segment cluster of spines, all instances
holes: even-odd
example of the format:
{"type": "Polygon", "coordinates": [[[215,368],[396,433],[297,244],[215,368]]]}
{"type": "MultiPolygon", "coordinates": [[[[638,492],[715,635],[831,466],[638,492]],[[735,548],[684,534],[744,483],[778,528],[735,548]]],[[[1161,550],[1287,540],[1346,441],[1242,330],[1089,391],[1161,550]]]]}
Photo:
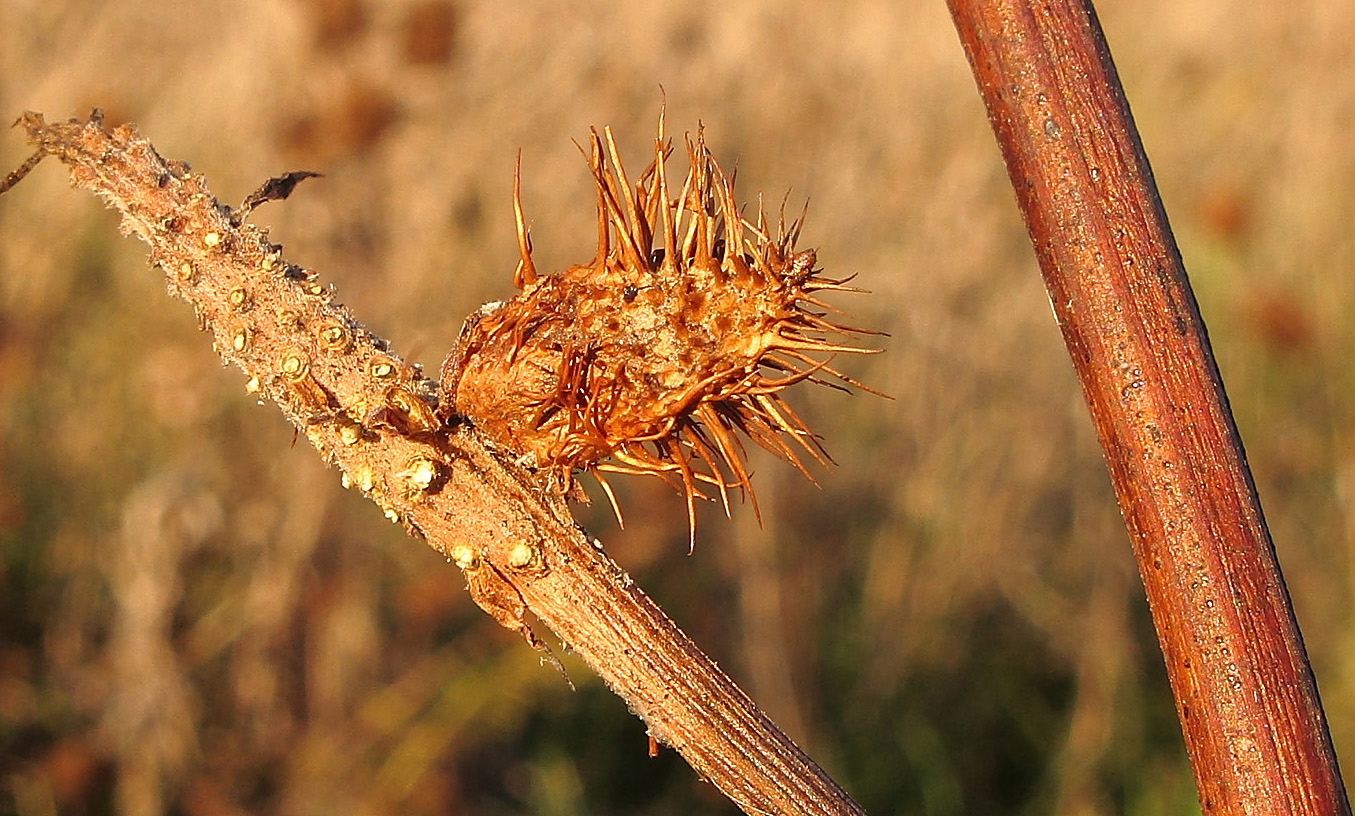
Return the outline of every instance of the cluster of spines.
{"type": "MultiPolygon", "coordinates": [[[[815,295],[823,290],[862,291],[817,274],[814,250],[795,251],[804,214],[787,225],[782,214],[773,229],[759,198],[755,220],[744,219],[734,196],[734,177],[720,170],[700,133],[685,140],[690,167],[678,197],[672,199],[664,165],[672,150],[660,116],[653,161],[632,186],[622,164],[610,128],[591,132],[589,158],[597,199],[597,251],[592,263],[549,276],[537,273],[520,198],[520,172],[515,172],[513,198],[520,258],[513,280],[522,293],[492,315],[465,353],[497,349],[508,369],[523,355],[549,354],[553,392],[523,409],[531,418],[519,435],[541,431],[544,448],[530,463],[567,484],[575,469],[593,472],[622,519],[604,472],[656,474],[676,485],[686,497],[689,526],[694,529],[696,497],[709,498],[701,485],[714,487],[728,514],[730,489],[743,490],[758,511],[740,436],[745,436],[812,478],[801,455],[826,465],[830,461],[818,438],[782,398],[782,390],[804,379],[840,389],[843,383],[867,389],[830,365],[832,354],[877,351],[824,339],[835,335],[872,334],[828,318],[838,311],[815,295]],[[694,371],[654,371],[618,352],[606,336],[569,336],[543,328],[565,315],[607,308],[609,328],[626,315],[639,292],[658,288],[671,342],[693,346],[679,351],[677,361],[693,360],[694,371]],[[599,294],[615,302],[602,305],[570,300],[599,294]]],[[[460,406],[477,423],[491,428],[503,418],[475,415],[475,406],[460,406]]]]}

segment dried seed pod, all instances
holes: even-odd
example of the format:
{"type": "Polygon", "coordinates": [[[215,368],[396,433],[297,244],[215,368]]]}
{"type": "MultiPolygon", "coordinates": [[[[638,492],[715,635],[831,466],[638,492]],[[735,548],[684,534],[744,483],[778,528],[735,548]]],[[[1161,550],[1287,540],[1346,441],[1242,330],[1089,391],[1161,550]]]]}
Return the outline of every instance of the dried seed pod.
{"type": "Polygon", "coordinates": [[[517,173],[514,180],[514,204],[521,258],[514,280],[521,292],[509,301],[485,306],[467,321],[456,349],[444,365],[440,385],[443,407],[469,419],[490,440],[566,489],[575,470],[591,470],[612,495],[598,471],[658,474],[683,490],[694,525],[694,500],[714,488],[728,512],[730,487],[752,494],[740,432],[809,476],[800,455],[827,463],[818,439],[782,399],[780,391],[799,380],[860,385],[828,365],[833,354],[877,351],[827,339],[839,334],[873,334],[829,320],[823,312],[833,310],[814,296],[820,290],[858,291],[816,273],[814,250],[795,251],[802,220],[777,219],[774,230],[760,204],[754,221],[745,220],[735,202],[732,179],[720,171],[700,132],[685,141],[691,168],[677,198],[671,197],[663,163],[672,150],[664,138],[661,115],[654,161],[632,186],[619,159],[610,129],[592,133],[590,164],[597,192],[598,251],[590,263],[539,276],[522,216],[517,173]]]}

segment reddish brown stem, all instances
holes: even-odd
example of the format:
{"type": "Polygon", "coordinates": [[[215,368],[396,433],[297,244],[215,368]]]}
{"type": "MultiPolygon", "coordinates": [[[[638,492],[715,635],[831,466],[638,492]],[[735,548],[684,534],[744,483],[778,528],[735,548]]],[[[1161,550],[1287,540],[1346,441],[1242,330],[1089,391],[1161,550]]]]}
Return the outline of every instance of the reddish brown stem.
{"type": "Polygon", "coordinates": [[[1008,168],[1063,335],[1083,387],[1128,528],[1168,671],[1203,809],[1209,813],[1349,814],[1349,808],[1314,681],[1209,342],[1102,32],[1090,2],[1072,0],[948,0],[1008,168]]]}

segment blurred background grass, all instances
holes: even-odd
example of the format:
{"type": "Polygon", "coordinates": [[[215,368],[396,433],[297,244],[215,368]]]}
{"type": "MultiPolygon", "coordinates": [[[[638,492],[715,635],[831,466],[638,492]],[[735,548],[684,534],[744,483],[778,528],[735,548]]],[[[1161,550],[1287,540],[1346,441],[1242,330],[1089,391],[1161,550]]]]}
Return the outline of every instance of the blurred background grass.
{"type": "MultiPolygon", "coordinates": [[[[616,480],[630,526],[622,532],[597,508],[581,513],[615,558],[873,814],[1198,813],[1161,663],[1121,521],[990,133],[943,2],[448,2],[444,0],[245,0],[239,3],[6,0],[0,4],[0,117],[35,109],[59,119],[103,105],[110,121],[136,121],[164,155],[189,161],[225,200],[237,201],[269,175],[300,168],[327,174],[255,215],[297,262],[319,269],[368,325],[433,371],[473,307],[508,294],[516,256],[509,193],[514,150],[523,148],[523,197],[543,269],[592,257],[592,189],[574,141],[609,123],[636,167],[648,150],[664,87],[672,134],[704,124],[717,156],[738,166],[742,193],[812,201],[805,238],[830,274],[855,274],[875,295],[840,299],[863,325],[890,331],[887,354],[843,366],[896,401],[807,389],[792,398],[841,464],[814,488],[777,462],[756,461],[765,529],[741,506],[730,523],[706,512],[691,558],[680,500],[659,482],[616,480]]],[[[470,604],[459,574],[339,485],[271,407],[257,407],[144,260],[91,195],[72,193],[54,162],[0,200],[0,812],[23,814],[735,813],[670,751],[648,760],[643,726],[575,660],[566,660],[578,691],[470,604]]],[[[1355,167],[1355,5],[1115,0],[1099,9],[1213,338],[1341,753],[1355,752],[1355,439],[1352,435],[1355,167]]],[[[0,133],[0,168],[28,155],[19,133],[0,133]]]]}

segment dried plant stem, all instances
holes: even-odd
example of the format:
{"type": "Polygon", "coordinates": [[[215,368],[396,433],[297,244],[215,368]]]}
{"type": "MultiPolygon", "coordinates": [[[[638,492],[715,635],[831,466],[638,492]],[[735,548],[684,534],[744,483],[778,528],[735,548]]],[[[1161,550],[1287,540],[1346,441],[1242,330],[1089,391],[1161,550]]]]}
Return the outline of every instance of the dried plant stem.
{"type": "Polygon", "coordinates": [[[1098,21],[1089,0],[948,0],[988,111],[1039,260],[1055,312],[1084,390],[1133,544],[1170,679],[1203,810],[1222,814],[1349,814],[1349,808],[1314,681],[1209,342],[1098,21]]]}
{"type": "Polygon", "coordinates": [[[575,526],[561,499],[538,491],[515,467],[492,454],[466,425],[446,426],[435,417],[435,385],[358,324],[313,272],[288,264],[262,231],[242,221],[246,210],[269,198],[283,197],[296,179],[287,177],[251,196],[239,212],[220,204],[184,163],[163,160],[130,126],[107,131],[97,117],[52,126],[31,112],[20,120],[35,148],[68,164],[75,184],[95,191],[123,214],[123,227],[149,243],[152,260],[166,270],[171,293],[190,302],[221,356],[245,370],[248,389],[271,398],[329,462],[341,468],[345,485],[358,487],[387,513],[462,569],[477,605],[540,648],[525,616],[531,612],[583,658],[648,726],[652,736],[678,750],[699,773],[750,814],[849,814],[863,811],[767,718],[605,554],[575,526]]]}

